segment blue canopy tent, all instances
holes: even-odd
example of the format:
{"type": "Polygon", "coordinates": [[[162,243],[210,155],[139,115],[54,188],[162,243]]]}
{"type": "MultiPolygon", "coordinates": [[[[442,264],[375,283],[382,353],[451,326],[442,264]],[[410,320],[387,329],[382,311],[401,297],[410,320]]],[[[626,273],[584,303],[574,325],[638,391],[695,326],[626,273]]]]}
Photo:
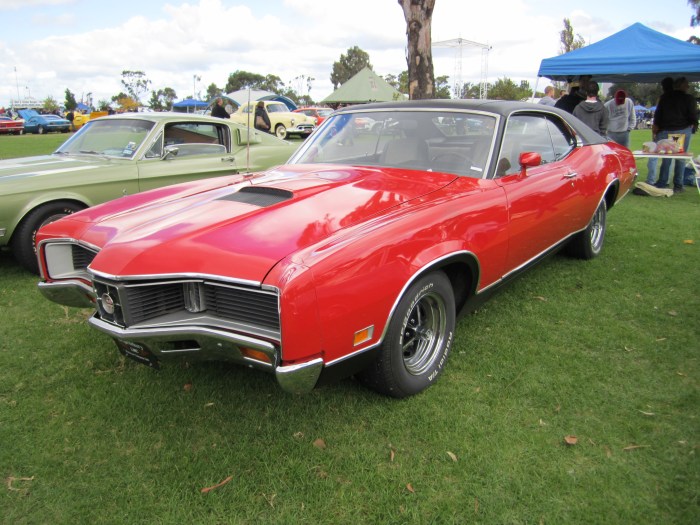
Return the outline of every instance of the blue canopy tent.
{"type": "Polygon", "coordinates": [[[189,112],[193,112],[199,109],[206,109],[209,105],[207,102],[190,98],[188,98],[173,104],[173,111],[189,112]]]}
{"type": "Polygon", "coordinates": [[[542,60],[537,76],[559,81],[570,81],[581,75],[591,75],[594,81],[620,83],[630,82],[647,83],[659,82],[666,76],[677,77],[684,76],[690,81],[700,81],[700,46],[679,40],[649,28],[640,23],[636,23],[627,28],[593,44],[562,55],[542,60]]]}
{"type": "Polygon", "coordinates": [[[91,110],[89,109],[91,108],[87,105],[81,102],[76,105],[76,109],[83,112],[91,110]]]}

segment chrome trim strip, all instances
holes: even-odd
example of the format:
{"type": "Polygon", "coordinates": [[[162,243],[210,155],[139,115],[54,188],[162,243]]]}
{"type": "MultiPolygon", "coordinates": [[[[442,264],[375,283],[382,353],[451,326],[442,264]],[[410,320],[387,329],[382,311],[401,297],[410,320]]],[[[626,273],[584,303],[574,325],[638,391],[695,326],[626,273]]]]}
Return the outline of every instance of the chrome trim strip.
{"type": "Polygon", "coordinates": [[[95,297],[94,290],[82,281],[74,280],[65,280],[56,282],[39,282],[38,285],[39,290],[45,298],[61,305],[84,308],[95,308],[95,297]]]}
{"type": "Polygon", "coordinates": [[[384,331],[378,341],[366,347],[361,349],[342,356],[333,360],[327,362],[326,367],[332,366],[354,357],[363,353],[371,350],[382,344],[384,336],[384,331]]]}
{"type": "Polygon", "coordinates": [[[276,286],[264,285],[259,281],[232,278],[220,275],[190,272],[166,274],[142,274],[123,276],[110,274],[89,268],[89,272],[96,277],[113,281],[157,280],[161,281],[177,279],[199,279],[237,284],[247,286],[254,286],[279,293],[279,289],[276,286]]]}

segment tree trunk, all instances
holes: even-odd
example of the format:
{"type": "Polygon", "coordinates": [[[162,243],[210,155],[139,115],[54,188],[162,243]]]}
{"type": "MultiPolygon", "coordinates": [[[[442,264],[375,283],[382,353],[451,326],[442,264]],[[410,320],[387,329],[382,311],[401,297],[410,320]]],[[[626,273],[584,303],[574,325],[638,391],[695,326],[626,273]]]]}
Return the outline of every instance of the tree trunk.
{"type": "Polygon", "coordinates": [[[423,99],[435,97],[435,85],[431,44],[431,19],[435,0],[397,0],[402,7],[407,25],[407,55],[408,77],[408,90],[410,99],[423,99]]]}

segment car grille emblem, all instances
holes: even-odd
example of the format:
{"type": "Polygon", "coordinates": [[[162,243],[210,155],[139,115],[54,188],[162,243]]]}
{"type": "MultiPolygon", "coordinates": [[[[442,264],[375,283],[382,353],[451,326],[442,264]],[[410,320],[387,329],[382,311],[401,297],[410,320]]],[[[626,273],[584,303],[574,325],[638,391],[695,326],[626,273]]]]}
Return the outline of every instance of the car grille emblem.
{"type": "Polygon", "coordinates": [[[108,292],[101,295],[101,303],[103,308],[106,313],[110,315],[114,314],[115,308],[114,301],[108,292]]]}

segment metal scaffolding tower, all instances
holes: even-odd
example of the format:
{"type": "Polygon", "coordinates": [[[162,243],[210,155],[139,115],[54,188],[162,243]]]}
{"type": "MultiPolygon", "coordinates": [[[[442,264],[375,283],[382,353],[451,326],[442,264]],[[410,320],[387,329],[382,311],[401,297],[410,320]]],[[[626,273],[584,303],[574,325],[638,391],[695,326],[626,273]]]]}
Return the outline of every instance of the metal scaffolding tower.
{"type": "Polygon", "coordinates": [[[431,43],[433,47],[445,47],[456,48],[455,57],[455,67],[453,87],[453,98],[461,98],[462,80],[462,67],[463,49],[467,46],[481,48],[480,96],[481,100],[487,98],[488,92],[488,85],[487,81],[488,71],[488,56],[491,46],[460,38],[431,43]]]}

